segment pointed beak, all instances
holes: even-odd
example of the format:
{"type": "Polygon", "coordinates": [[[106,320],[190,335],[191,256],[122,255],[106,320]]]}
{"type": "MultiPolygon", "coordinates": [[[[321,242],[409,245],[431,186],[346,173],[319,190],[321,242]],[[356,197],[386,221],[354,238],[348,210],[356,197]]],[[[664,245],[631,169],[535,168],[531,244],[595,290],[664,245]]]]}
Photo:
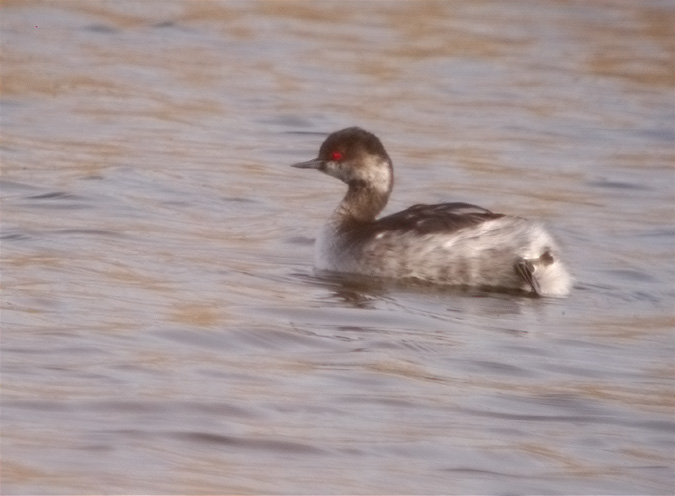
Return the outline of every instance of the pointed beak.
{"type": "Polygon", "coordinates": [[[318,158],[307,161],[293,164],[291,166],[296,168],[307,169],[319,169],[322,165],[322,160],[318,158]]]}

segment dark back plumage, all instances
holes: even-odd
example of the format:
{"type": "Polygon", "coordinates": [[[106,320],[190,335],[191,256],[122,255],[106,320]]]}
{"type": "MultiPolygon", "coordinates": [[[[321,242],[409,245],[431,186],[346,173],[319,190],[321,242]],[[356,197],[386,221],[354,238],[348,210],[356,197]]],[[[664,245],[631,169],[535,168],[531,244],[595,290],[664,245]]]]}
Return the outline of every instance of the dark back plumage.
{"type": "Polygon", "coordinates": [[[424,234],[444,232],[451,233],[469,227],[475,226],[486,221],[503,217],[503,214],[497,214],[481,207],[461,202],[451,202],[432,205],[420,204],[412,206],[407,209],[377,220],[369,227],[378,233],[385,231],[412,231],[418,234],[424,234]]]}

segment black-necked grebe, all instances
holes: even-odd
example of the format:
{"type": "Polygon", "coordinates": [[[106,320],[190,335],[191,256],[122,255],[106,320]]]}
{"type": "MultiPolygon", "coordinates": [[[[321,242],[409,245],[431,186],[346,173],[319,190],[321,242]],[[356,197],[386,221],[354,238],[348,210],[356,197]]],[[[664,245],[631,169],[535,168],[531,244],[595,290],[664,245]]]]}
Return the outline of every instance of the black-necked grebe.
{"type": "Polygon", "coordinates": [[[375,135],[356,126],[332,133],[321,145],[318,158],[292,165],[292,167],[317,169],[346,183],[348,191],[316,239],[314,265],[319,270],[401,279],[409,278],[423,280],[438,284],[518,290],[545,296],[562,296],[569,293],[573,280],[558,258],[557,248],[551,236],[537,223],[521,218],[502,215],[467,203],[445,203],[433,205],[415,205],[403,211],[379,219],[375,218],[385,207],[393,187],[393,169],[391,160],[380,141],[375,135]]]}

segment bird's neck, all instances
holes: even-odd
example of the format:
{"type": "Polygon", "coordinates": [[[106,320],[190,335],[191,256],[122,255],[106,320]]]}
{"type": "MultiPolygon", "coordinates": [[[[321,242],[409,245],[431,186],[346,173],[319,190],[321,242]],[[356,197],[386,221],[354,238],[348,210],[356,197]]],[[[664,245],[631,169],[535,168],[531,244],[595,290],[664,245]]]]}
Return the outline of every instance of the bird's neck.
{"type": "Polygon", "coordinates": [[[376,188],[369,184],[362,181],[351,181],[347,193],[333,214],[333,220],[341,224],[346,223],[366,223],[374,221],[378,214],[383,210],[387,203],[391,191],[391,187],[384,190],[376,188]]]}

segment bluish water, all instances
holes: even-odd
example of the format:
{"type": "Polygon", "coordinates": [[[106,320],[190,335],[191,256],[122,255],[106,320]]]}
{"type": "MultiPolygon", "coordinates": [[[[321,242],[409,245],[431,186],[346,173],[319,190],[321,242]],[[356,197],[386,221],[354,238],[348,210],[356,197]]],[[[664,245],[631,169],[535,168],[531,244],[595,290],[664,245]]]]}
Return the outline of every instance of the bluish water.
{"type": "Polygon", "coordinates": [[[0,8],[1,76],[1,399],[2,494],[387,494],[672,494],[675,463],[675,313],[675,8],[666,1],[572,3],[554,0],[541,2],[127,2],[4,2],[0,8]],[[421,202],[466,201],[497,211],[543,220],[558,238],[577,281],[569,299],[538,299],[436,288],[362,284],[316,277],[311,267],[313,237],[343,194],[343,185],[327,177],[289,168],[289,164],[314,156],[326,133],[355,124],[377,133],[395,162],[397,183],[387,213],[421,202]]]}

